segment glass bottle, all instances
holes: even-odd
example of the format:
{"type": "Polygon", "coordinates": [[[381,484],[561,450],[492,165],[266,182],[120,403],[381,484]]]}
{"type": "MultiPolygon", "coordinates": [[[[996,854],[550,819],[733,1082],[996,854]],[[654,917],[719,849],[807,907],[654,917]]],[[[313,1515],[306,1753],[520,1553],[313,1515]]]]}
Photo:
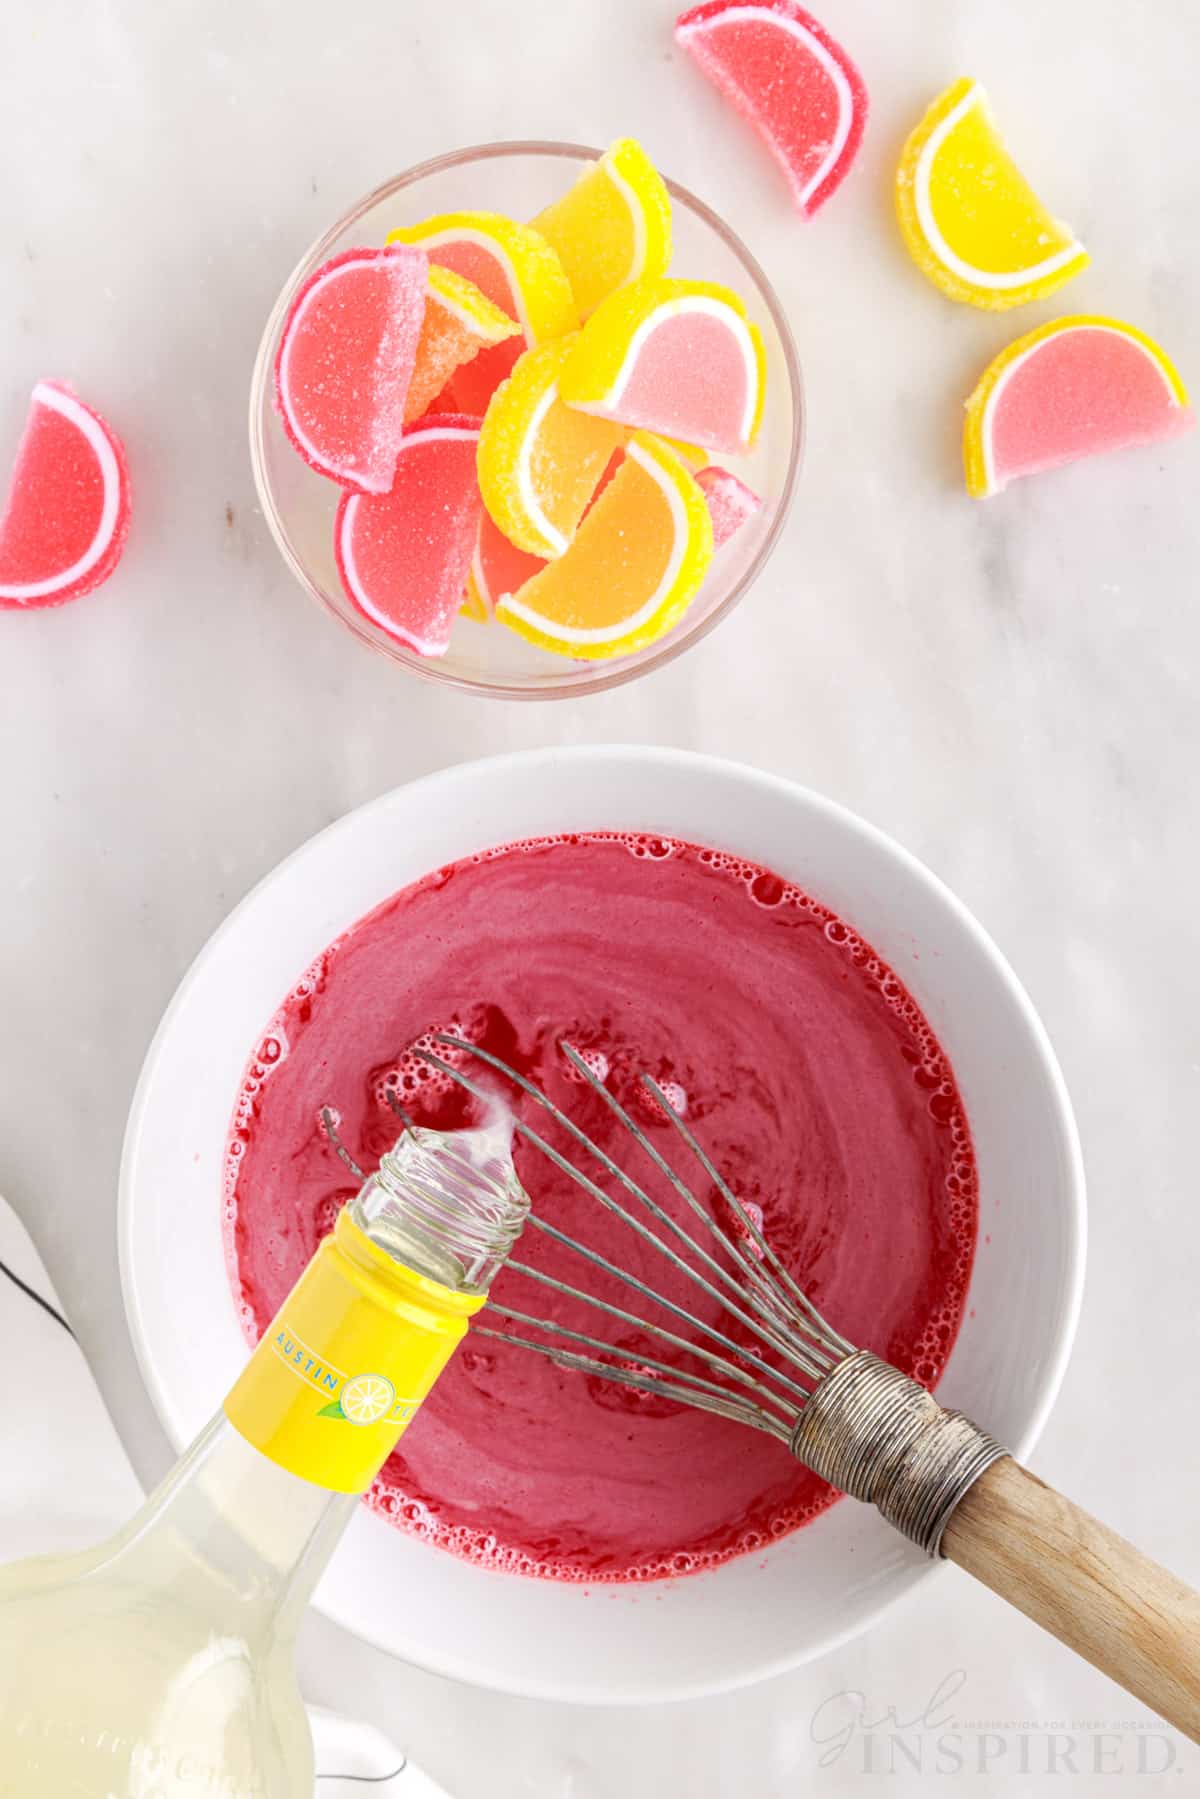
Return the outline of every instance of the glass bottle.
{"type": "Polygon", "coordinates": [[[271,1324],[219,1412],[126,1527],[99,1547],[65,1557],[32,1559],[0,1570],[0,1795],[14,1799],[309,1799],[313,1778],[310,1735],[292,1664],[296,1630],[320,1575],[366,1489],[465,1333],[522,1227],[529,1204],[512,1168],[510,1123],[498,1118],[473,1131],[408,1131],[342,1213],[271,1324]]]}

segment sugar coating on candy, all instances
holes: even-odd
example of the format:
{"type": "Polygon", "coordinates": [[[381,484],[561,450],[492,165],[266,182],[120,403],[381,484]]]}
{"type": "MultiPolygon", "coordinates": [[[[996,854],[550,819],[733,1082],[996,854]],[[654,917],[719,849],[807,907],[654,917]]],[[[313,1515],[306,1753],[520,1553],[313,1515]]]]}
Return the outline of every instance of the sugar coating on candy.
{"type": "Polygon", "coordinates": [[[979,83],[967,78],[952,85],[932,104],[907,141],[897,171],[895,189],[897,217],[908,248],[919,269],[949,298],[990,310],[1005,310],[1049,294],[1088,266],[1089,257],[1068,226],[1052,216],[1012,159],[979,83]]]}
{"type": "Polygon", "coordinates": [[[387,493],[404,428],[406,399],[426,310],[428,259],[423,250],[404,245],[344,251],[313,273],[298,292],[281,335],[275,363],[276,405],[293,446],[315,470],[346,487],[366,493],[387,493]]]}
{"type": "Polygon", "coordinates": [[[468,576],[468,595],[472,608],[469,616],[485,619],[491,616],[499,598],[520,588],[546,565],[545,560],[520,549],[509,540],[484,510],[480,520],[477,541],[468,576]]]}
{"type": "Polygon", "coordinates": [[[130,522],[130,486],[122,443],[104,420],[62,383],[46,379],[35,385],[0,521],[0,609],[34,609],[58,605],[94,590],[113,572],[122,553],[130,522]]]}
{"type": "Polygon", "coordinates": [[[705,496],[712,519],[714,550],[723,546],[752,517],[761,509],[762,501],[750,488],[731,472],[717,465],[711,465],[698,471],[695,478],[705,496]]]}
{"type": "Polygon", "coordinates": [[[387,495],[344,494],[335,523],[335,552],[344,589],[354,605],[385,632],[424,657],[444,655],[461,604],[482,510],[475,467],[479,420],[451,415],[432,415],[407,429],[396,458],[393,484],[387,495]]]}
{"type": "Polygon", "coordinates": [[[612,453],[624,437],[620,425],[565,405],[559,395],[559,376],[574,347],[571,337],[524,352],[509,378],[493,394],[481,430],[478,464],[483,501],[494,522],[520,548],[546,559],[564,553],[612,453]]]}
{"type": "Polygon", "coordinates": [[[389,234],[388,242],[418,245],[426,250],[432,262],[465,278],[501,311],[518,321],[522,335],[482,348],[471,361],[455,371],[436,402],[439,410],[451,408],[481,417],[494,390],[509,375],[522,350],[562,336],[578,327],[578,312],[565,271],[556,253],[540,234],[530,226],[489,211],[440,214],[389,234]]]}
{"type": "Polygon", "coordinates": [[[1017,340],[992,362],[967,404],[964,452],[969,492],[980,498],[1001,492],[1010,480],[1112,450],[1150,444],[1189,431],[1195,422],[1182,381],[1167,356],[1155,342],[1134,327],[1117,320],[1081,315],[1058,320],[1017,340]]]}
{"type": "Polygon", "coordinates": [[[621,288],[604,300],[585,325],[562,369],[559,393],[569,405],[638,428],[728,454],[742,453],[753,443],[761,418],[765,379],[765,354],[760,336],[738,295],[718,284],[649,277],[621,288]]]}
{"type": "Polygon", "coordinates": [[[614,142],[596,162],[589,164],[566,194],[539,213],[532,223],[557,252],[566,272],[581,316],[586,318],[607,294],[630,280],[666,273],[672,254],[671,202],[667,187],[638,141],[627,137],[614,142]]]}
{"type": "Polygon", "coordinates": [[[712,524],[704,496],[687,467],[666,444],[646,433],[636,433],[628,442],[620,465],[583,520],[568,550],[514,593],[499,598],[495,616],[530,641],[559,654],[590,660],[631,653],[656,640],[680,621],[699,588],[712,558],[712,524]]]}
{"type": "Polygon", "coordinates": [[[861,75],[847,53],[816,18],[790,0],[710,0],[683,13],[676,22],[676,36],[705,74],[755,128],[786,176],[798,211],[810,218],[846,178],[861,144],[868,112],[868,94],[861,75]]]}
{"type": "Polygon", "coordinates": [[[404,408],[405,423],[413,421],[429,409],[456,370],[471,362],[483,349],[512,340],[522,341],[520,328],[510,316],[491,302],[476,286],[454,271],[430,264],[427,302],[404,408]]]}

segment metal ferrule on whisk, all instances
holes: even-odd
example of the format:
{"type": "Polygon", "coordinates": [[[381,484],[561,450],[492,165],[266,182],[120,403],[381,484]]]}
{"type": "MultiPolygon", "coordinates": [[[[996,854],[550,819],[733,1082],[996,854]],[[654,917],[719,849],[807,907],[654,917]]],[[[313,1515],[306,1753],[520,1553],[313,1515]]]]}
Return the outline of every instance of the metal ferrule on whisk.
{"type": "Polygon", "coordinates": [[[1008,1450],[961,1413],[944,1409],[918,1382],[868,1352],[859,1350],[842,1361],[816,1388],[802,1410],[789,1442],[794,1456],[838,1489],[876,1507],[887,1521],[931,1557],[939,1556],[944,1529],[970,1485],[1008,1450]]]}

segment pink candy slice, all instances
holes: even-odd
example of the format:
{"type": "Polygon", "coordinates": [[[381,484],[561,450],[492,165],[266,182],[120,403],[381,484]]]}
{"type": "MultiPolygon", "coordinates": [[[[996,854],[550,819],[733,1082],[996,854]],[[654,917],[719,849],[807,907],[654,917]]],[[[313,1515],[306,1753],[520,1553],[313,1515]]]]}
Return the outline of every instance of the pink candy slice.
{"type": "Polygon", "coordinates": [[[387,495],[344,494],[335,525],[335,549],[343,587],[355,607],[385,633],[425,657],[445,654],[459,609],[483,510],[475,471],[480,420],[456,415],[432,415],[420,419],[406,430],[395,463],[393,484],[387,495]]]}
{"type": "Polygon", "coordinates": [[[856,66],[819,21],[791,0],[710,0],[680,15],[675,34],[704,72],[756,129],[787,176],[797,209],[806,217],[815,213],[846,177],[861,143],[868,110],[868,93],[856,66]]]}
{"type": "Polygon", "coordinates": [[[728,319],[707,311],[689,308],[665,313],[642,340],[633,367],[610,411],[622,422],[724,454],[744,453],[754,429],[758,374],[749,349],[729,327],[728,319]]]}
{"type": "Polygon", "coordinates": [[[698,472],[695,478],[705,495],[713,525],[714,549],[720,549],[752,517],[761,509],[762,500],[734,474],[716,465],[709,465],[698,472]]]}
{"type": "Polygon", "coordinates": [[[994,491],[1016,477],[1039,472],[1097,453],[1146,444],[1191,430],[1195,420],[1191,410],[1179,405],[1158,363],[1133,337],[1100,326],[1084,326],[1043,338],[1002,376],[988,407],[989,470],[994,491]]]}
{"type": "MultiPolygon", "coordinates": [[[[484,346],[472,359],[455,370],[438,401],[444,409],[482,416],[495,389],[512,373],[514,365],[527,346],[522,332],[497,344],[484,346]]],[[[431,260],[463,276],[512,319],[520,319],[518,299],[501,261],[491,250],[466,238],[437,245],[432,249],[431,260]]]]}
{"type": "Polygon", "coordinates": [[[428,260],[423,249],[403,244],[346,251],[316,270],[297,294],[282,333],[275,362],[276,406],[293,446],[315,470],[346,487],[366,493],[387,493],[404,430],[404,404],[414,364],[427,298],[428,260]]]}
{"type": "Polygon", "coordinates": [[[79,597],[100,585],[114,571],[123,550],[130,520],[130,486],[122,445],[103,419],[61,383],[46,380],[35,386],[0,525],[0,608],[26,609],[54,606],[79,597]]]}

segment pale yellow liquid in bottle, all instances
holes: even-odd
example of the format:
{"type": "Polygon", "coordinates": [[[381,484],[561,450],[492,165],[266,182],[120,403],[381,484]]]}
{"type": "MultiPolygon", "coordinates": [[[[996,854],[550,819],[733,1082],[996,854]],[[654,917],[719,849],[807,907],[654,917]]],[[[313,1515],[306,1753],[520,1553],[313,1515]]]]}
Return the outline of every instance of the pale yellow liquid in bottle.
{"type": "Polygon", "coordinates": [[[311,1553],[315,1573],[323,1561],[322,1538],[341,1527],[352,1498],[327,1494],[266,1461],[221,1418],[213,1424],[130,1528],[111,1542],[73,1557],[37,1559],[0,1571],[0,1794],[11,1799],[307,1799],[313,1788],[310,1733],[293,1672],[292,1639],[309,1594],[304,1565],[311,1553]]]}
{"type": "MultiPolygon", "coordinates": [[[[358,1432],[349,1420],[322,1425],[344,1452],[291,1472],[277,1432],[270,1458],[222,1413],[213,1421],[127,1528],[107,1543],[71,1557],[35,1559],[0,1569],[0,1799],[310,1799],[313,1789],[312,1740],[293,1669],[293,1639],[315,1584],[373,1471],[369,1466],[353,1490],[330,1491],[358,1432]]],[[[505,1122],[472,1132],[409,1134],[348,1210],[377,1271],[390,1269],[412,1304],[442,1294],[442,1308],[463,1315],[428,1366],[439,1369],[521,1228],[528,1205],[511,1166],[509,1125],[505,1122]],[[456,1295],[478,1296],[475,1304],[451,1306],[456,1295]]],[[[225,1404],[231,1406],[256,1368],[260,1375],[235,1412],[253,1439],[257,1400],[293,1383],[273,1358],[272,1333],[306,1286],[299,1283],[225,1404]]],[[[378,1351],[430,1360],[429,1334],[383,1314],[378,1351]]],[[[298,1387],[306,1418],[323,1400],[298,1387]]],[[[399,1430],[394,1426],[372,1466],[377,1467],[399,1430]]]]}

